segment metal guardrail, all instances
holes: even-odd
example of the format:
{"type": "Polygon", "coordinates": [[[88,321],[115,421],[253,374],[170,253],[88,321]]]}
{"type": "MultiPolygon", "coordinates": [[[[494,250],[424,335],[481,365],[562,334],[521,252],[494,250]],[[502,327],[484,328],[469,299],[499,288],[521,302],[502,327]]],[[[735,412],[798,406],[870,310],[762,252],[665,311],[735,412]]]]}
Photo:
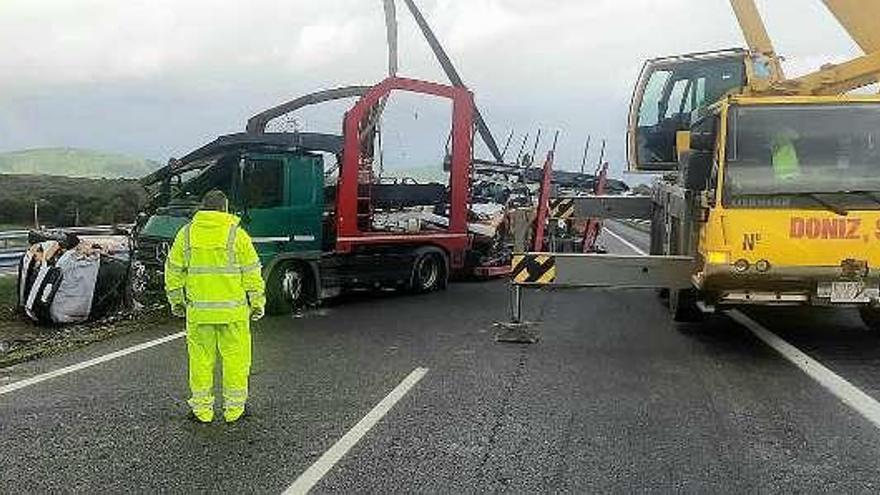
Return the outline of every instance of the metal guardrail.
{"type": "Polygon", "coordinates": [[[29,230],[19,230],[17,231],[10,231],[0,232],[0,273],[13,273],[18,264],[19,260],[27,248],[27,239],[29,230]]]}
{"type": "Polygon", "coordinates": [[[15,266],[18,262],[24,252],[23,250],[19,252],[4,253],[0,253],[0,270],[4,267],[8,267],[15,266]]]}

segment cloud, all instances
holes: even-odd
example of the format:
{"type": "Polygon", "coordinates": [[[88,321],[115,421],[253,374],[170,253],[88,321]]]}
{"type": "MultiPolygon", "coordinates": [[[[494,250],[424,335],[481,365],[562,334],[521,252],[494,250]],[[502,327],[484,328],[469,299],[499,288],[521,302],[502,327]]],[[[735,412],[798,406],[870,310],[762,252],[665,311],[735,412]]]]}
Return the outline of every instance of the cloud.
{"type": "MultiPolygon", "coordinates": [[[[76,145],[127,152],[158,159],[181,154],[217,134],[241,129],[247,116],[289,98],[321,88],[379,81],[386,71],[382,2],[378,0],[262,0],[258,2],[201,0],[1,0],[0,9],[0,150],[42,145],[76,145]]],[[[633,83],[645,58],[743,45],[742,36],[726,0],[416,0],[448,51],[501,141],[511,128],[517,131],[516,143],[526,132],[562,130],[559,158],[566,167],[579,164],[585,135],[609,139],[608,153],[619,170],[624,154],[625,116],[633,83]]],[[[843,61],[858,51],[818,0],[758,0],[779,52],[788,56],[787,68],[793,75],[812,70],[825,61],[843,61]]],[[[397,9],[401,28],[401,74],[442,81],[446,79],[401,1],[397,9]]]]}
{"type": "Polygon", "coordinates": [[[306,67],[311,67],[331,64],[336,60],[345,55],[350,55],[356,51],[356,42],[359,37],[359,22],[349,21],[343,24],[338,25],[327,23],[304,26],[300,32],[298,42],[294,50],[290,63],[296,65],[302,64],[306,67]]]}

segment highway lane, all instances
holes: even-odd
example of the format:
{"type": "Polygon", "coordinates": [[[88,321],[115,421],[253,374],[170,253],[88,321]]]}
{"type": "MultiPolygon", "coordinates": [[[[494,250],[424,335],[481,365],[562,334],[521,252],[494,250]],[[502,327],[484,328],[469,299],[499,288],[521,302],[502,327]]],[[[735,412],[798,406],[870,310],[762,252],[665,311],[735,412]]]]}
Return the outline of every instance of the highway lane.
{"type": "MultiPolygon", "coordinates": [[[[506,282],[454,284],[444,293],[413,297],[389,294],[348,298],[303,316],[266,319],[255,330],[255,362],[250,416],[237,425],[197,425],[184,421],[186,389],[183,341],[178,340],[0,396],[0,492],[133,491],[278,493],[287,487],[418,366],[430,370],[315,487],[315,493],[534,491],[542,492],[723,491],[795,491],[876,492],[880,471],[880,434],[874,426],[728,318],[719,316],[697,325],[675,325],[667,319],[665,306],[649,291],[527,291],[524,316],[539,323],[540,343],[533,345],[496,344],[492,338],[492,323],[506,318],[506,282]]],[[[812,355],[873,394],[877,346],[844,316],[830,315],[771,325],[770,316],[749,313],[776,332],[800,334],[812,355]],[[839,332],[853,336],[851,343],[828,345],[839,332]]],[[[174,325],[140,335],[128,335],[72,353],[6,370],[0,385],[179,331],[174,325]]],[[[602,238],[611,251],[624,252],[611,236],[602,238]]],[[[615,228],[632,242],[640,242],[637,233],[615,228]]]]}
{"type": "MultiPolygon", "coordinates": [[[[661,303],[648,291],[530,291],[526,296],[526,318],[543,322],[541,344],[519,348],[518,366],[500,377],[495,361],[479,365],[484,371],[463,383],[461,374],[435,375],[427,380],[441,380],[447,386],[424,388],[425,401],[406,406],[376,435],[382,438],[342,465],[321,487],[328,492],[392,491],[408,483],[418,491],[434,491],[439,484],[452,492],[487,491],[538,492],[725,491],[873,491],[880,464],[875,458],[876,429],[725,316],[697,325],[670,324],[661,303]],[[473,397],[468,391],[487,380],[497,381],[496,394],[473,397]],[[440,410],[452,417],[426,419],[424,412],[440,410]],[[494,406],[486,412],[487,397],[494,406]]],[[[625,252],[625,244],[606,234],[601,240],[611,252],[625,252]]],[[[624,227],[614,229],[631,242],[641,242],[638,232],[624,227]]]]}
{"type": "MultiPolygon", "coordinates": [[[[852,309],[818,308],[762,308],[755,307],[742,310],[745,314],[783,339],[809,355],[874,397],[880,399],[880,337],[865,328],[856,310],[852,309]]],[[[643,250],[648,250],[649,238],[647,233],[617,222],[608,223],[614,232],[643,250]]],[[[603,240],[609,244],[610,249],[622,252],[629,248],[611,236],[606,235],[603,240]]]]}

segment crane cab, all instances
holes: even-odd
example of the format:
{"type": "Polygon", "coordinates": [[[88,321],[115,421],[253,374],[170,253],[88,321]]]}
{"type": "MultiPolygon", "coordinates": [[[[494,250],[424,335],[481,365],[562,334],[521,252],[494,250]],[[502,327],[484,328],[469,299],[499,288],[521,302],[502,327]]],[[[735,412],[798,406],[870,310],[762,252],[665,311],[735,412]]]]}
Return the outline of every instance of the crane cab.
{"type": "Polygon", "coordinates": [[[745,61],[748,57],[748,51],[735,49],[723,51],[653,59],[645,63],[638,80],[630,106],[627,144],[629,169],[633,172],[657,172],[678,170],[678,152],[676,138],[678,132],[690,130],[693,117],[728,93],[741,91],[746,83],[745,61]]]}

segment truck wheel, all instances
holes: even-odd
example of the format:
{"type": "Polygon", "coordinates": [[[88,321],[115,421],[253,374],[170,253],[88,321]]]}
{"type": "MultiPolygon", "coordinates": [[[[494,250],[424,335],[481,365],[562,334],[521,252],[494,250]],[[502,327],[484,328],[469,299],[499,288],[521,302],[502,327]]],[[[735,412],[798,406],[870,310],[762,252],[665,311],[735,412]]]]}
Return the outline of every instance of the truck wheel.
{"type": "Polygon", "coordinates": [[[445,261],[440,254],[431,252],[421,254],[414,265],[413,272],[412,291],[416,293],[428,293],[439,289],[445,286],[446,270],[445,261]]]}
{"type": "Polygon", "coordinates": [[[863,321],[867,327],[871,330],[876,332],[880,332],[880,308],[870,307],[861,307],[860,310],[860,315],[863,321]]]}
{"type": "Polygon", "coordinates": [[[267,309],[270,314],[289,314],[303,307],[309,301],[311,286],[311,273],[307,266],[299,263],[286,263],[275,268],[270,275],[267,282],[267,309]]]}
{"type": "Polygon", "coordinates": [[[696,322],[703,320],[703,314],[697,305],[697,291],[693,289],[676,290],[672,289],[669,292],[669,310],[674,321],[679,322],[696,322]]]}

